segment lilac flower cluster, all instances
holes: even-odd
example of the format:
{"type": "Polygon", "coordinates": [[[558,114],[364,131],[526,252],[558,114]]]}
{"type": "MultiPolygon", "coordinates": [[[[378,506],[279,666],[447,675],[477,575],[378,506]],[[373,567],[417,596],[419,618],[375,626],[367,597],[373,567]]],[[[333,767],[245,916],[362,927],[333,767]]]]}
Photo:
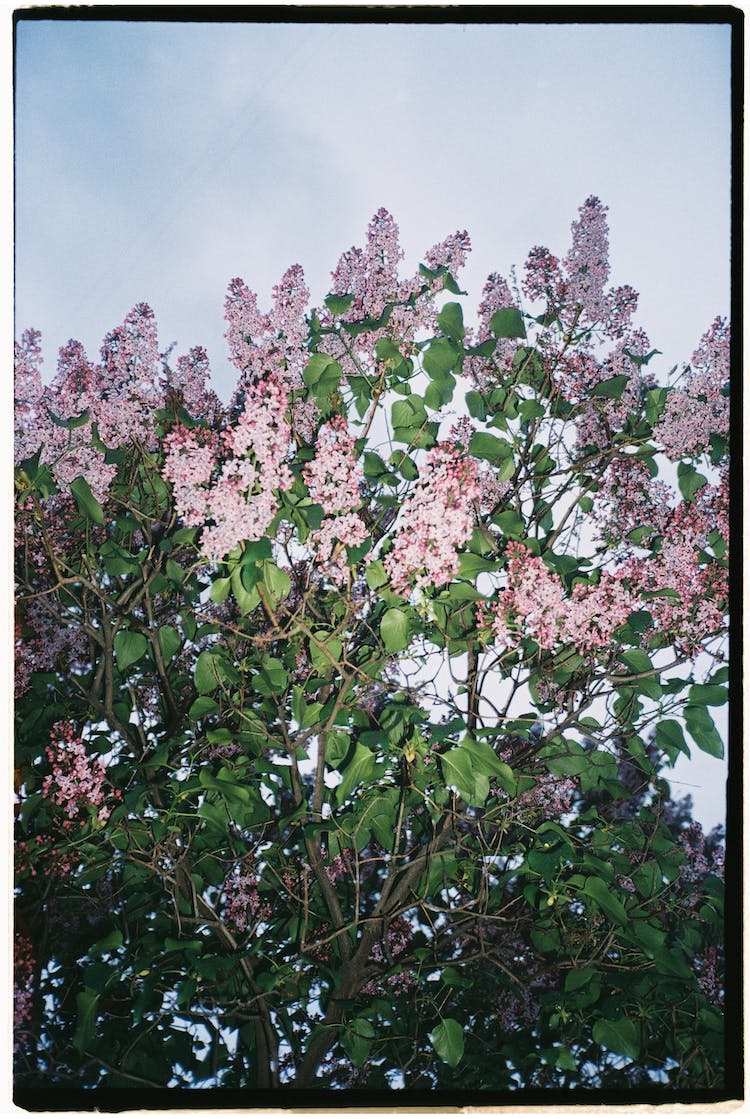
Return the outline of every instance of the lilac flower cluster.
{"type": "MultiPolygon", "coordinates": [[[[380,208],[369,224],[364,248],[353,247],[343,253],[332,274],[331,292],[334,296],[350,297],[351,301],[345,311],[336,316],[325,308],[318,311],[322,326],[335,331],[336,323],[359,323],[366,319],[379,320],[388,306],[392,307],[388,326],[366,330],[351,339],[332,332],[327,341],[327,350],[340,364],[346,376],[358,375],[360,359],[371,360],[373,349],[379,338],[393,334],[403,339],[401,347],[406,357],[415,333],[422,328],[434,328],[435,312],[434,296],[444,287],[442,277],[429,279],[420,273],[404,280],[399,279],[398,266],[403,257],[397,224],[387,210],[380,208]]],[[[460,230],[427,251],[424,262],[433,270],[447,268],[453,275],[464,265],[470,248],[468,233],[460,230]]]]}
{"type": "Polygon", "coordinates": [[[84,741],[76,735],[73,726],[68,722],[56,723],[50,733],[51,741],[45,752],[53,771],[44,778],[42,789],[43,795],[63,810],[70,820],[85,819],[90,807],[98,809],[97,819],[104,823],[109,817],[114,806],[109,802],[121,799],[120,790],[108,787],[106,768],[102,761],[87,754],[84,741]]]}
{"type": "Polygon", "coordinates": [[[18,1053],[23,1043],[31,1017],[34,992],[34,971],[35,963],[32,944],[28,937],[20,933],[16,933],[14,940],[13,1016],[14,1052],[18,1053]]]}
{"type": "Polygon", "coordinates": [[[287,395],[279,380],[268,376],[265,381],[248,386],[244,394],[244,406],[236,421],[220,438],[202,428],[188,429],[178,424],[164,440],[166,451],[164,474],[174,487],[177,511],[186,524],[203,529],[201,541],[205,555],[223,559],[241,540],[254,541],[263,536],[278,508],[277,491],[289,489],[293,481],[287,462],[291,433],[286,415],[287,395]]]}
{"type": "Polygon", "coordinates": [[[163,405],[167,392],[177,393],[192,414],[214,420],[219,407],[217,398],[207,388],[208,364],[204,351],[198,348],[178,360],[176,373],[161,373],[156,327],[152,309],[142,302],[132,309],[121,324],[105,336],[101,349],[101,364],[90,363],[81,344],[73,339],[60,348],[55,377],[47,387],[41,382],[39,332],[26,331],[15,351],[16,428],[15,453],[17,464],[40,452],[41,462],[49,465],[57,483],[65,488],[79,476],[85,477],[97,501],[104,503],[117,469],[106,454],[134,440],[152,451],[156,445],[155,410],[163,405]],[[67,421],[78,421],[71,428],[67,421]]]}
{"type": "Polygon", "coordinates": [[[630,286],[605,289],[609,278],[607,209],[596,196],[590,196],[579,209],[579,217],[573,222],[571,247],[562,262],[545,247],[535,246],[528,256],[522,288],[531,300],[544,300],[547,305],[561,320],[567,329],[580,325],[596,326],[606,337],[617,338],[624,333],[637,306],[637,295],[630,286]]]}
{"type": "Polygon", "coordinates": [[[609,645],[614,631],[624,623],[635,607],[636,600],[618,575],[602,571],[598,585],[590,586],[576,584],[570,597],[566,598],[561,580],[557,574],[549,570],[541,558],[533,555],[526,546],[518,542],[508,544],[507,584],[492,606],[494,612],[493,631],[497,644],[507,649],[516,647],[521,636],[532,637],[542,649],[552,649],[559,643],[572,643],[581,653],[590,653],[609,645]]]}
{"type": "Polygon", "coordinates": [[[235,866],[225,879],[223,887],[225,900],[225,918],[239,932],[246,932],[269,920],[272,911],[269,903],[262,900],[258,890],[259,879],[253,868],[253,856],[247,856],[243,862],[235,866]]]}
{"type": "Polygon", "coordinates": [[[654,437],[662,446],[666,453],[673,461],[710,451],[711,435],[727,436],[729,427],[729,399],[725,391],[729,376],[730,354],[730,327],[727,320],[717,317],[703,336],[692,358],[691,367],[685,388],[672,388],[668,395],[664,413],[654,430],[654,437]]]}
{"type": "Polygon", "coordinates": [[[383,562],[394,589],[401,591],[432,586],[439,587],[450,581],[459,569],[458,549],[468,541],[474,526],[473,503],[480,497],[479,474],[476,460],[463,454],[460,447],[441,441],[427,455],[414,490],[404,503],[391,551],[383,562]]]}
{"type": "Polygon", "coordinates": [[[309,294],[301,267],[293,264],[286,272],[272,293],[273,303],[267,314],[260,311],[256,296],[239,277],[231,280],[225,302],[226,339],[229,347],[231,361],[239,371],[240,375],[230,407],[231,412],[240,410],[246,390],[270,377],[278,380],[288,391],[302,387],[302,371],[309,356],[306,349],[307,327],[304,316],[309,299],[309,294]]]}

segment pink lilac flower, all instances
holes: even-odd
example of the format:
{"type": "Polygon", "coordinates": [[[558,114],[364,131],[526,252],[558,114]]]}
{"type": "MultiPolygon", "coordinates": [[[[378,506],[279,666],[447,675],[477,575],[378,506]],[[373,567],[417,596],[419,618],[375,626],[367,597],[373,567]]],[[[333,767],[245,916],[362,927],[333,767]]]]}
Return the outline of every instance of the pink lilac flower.
{"type": "MultiPolygon", "coordinates": [[[[336,883],[344,880],[349,877],[351,873],[350,866],[350,861],[353,855],[353,851],[347,848],[328,862],[324,869],[327,877],[331,883],[336,883]]],[[[321,852],[326,860],[328,857],[327,852],[321,852]]]]}
{"type": "Polygon", "coordinates": [[[565,282],[560,261],[544,246],[535,246],[530,251],[527,259],[522,286],[523,293],[531,300],[544,300],[556,307],[562,301],[565,294],[565,282]]]}
{"type": "Polygon", "coordinates": [[[279,376],[288,389],[302,386],[302,370],[309,356],[307,349],[307,341],[308,331],[305,312],[309,302],[309,291],[305,283],[303,270],[299,264],[294,264],[287,270],[272,291],[273,302],[270,314],[271,329],[282,342],[283,371],[279,376]]]}
{"type": "Polygon", "coordinates": [[[155,449],[156,428],[152,414],[163,402],[163,390],[159,375],[159,355],[156,327],[153,311],[147,304],[142,303],[135,306],[126,316],[122,324],[106,336],[101,347],[102,379],[94,409],[100,437],[107,447],[117,448],[132,439],[142,442],[149,449],[155,449]]]}
{"type": "Polygon", "coordinates": [[[641,603],[626,586],[619,574],[602,571],[598,585],[588,586],[579,583],[574,586],[572,594],[568,601],[566,614],[561,630],[561,639],[573,644],[580,653],[588,653],[610,646],[615,631],[626,622],[629,616],[641,603]]]}
{"type": "Polygon", "coordinates": [[[89,663],[89,649],[87,637],[78,619],[71,619],[71,624],[67,624],[57,616],[45,598],[38,598],[23,603],[23,624],[17,626],[15,637],[16,659],[16,697],[28,690],[31,674],[35,671],[51,671],[62,661],[67,670],[83,670],[89,663]]]}
{"type": "Polygon", "coordinates": [[[28,937],[21,933],[16,933],[14,940],[13,1022],[14,1042],[14,1053],[19,1051],[27,1035],[29,1023],[31,1019],[34,993],[34,973],[35,963],[32,944],[28,937]]]}
{"type": "Polygon", "coordinates": [[[229,409],[235,413],[241,408],[248,388],[270,378],[288,391],[302,387],[302,370],[309,355],[306,350],[307,326],[304,314],[309,297],[301,267],[293,264],[272,291],[272,308],[266,313],[260,311],[255,293],[251,292],[243,280],[236,278],[230,282],[225,304],[225,320],[228,324],[225,336],[229,346],[230,360],[241,373],[229,409]]]}
{"type": "Polygon", "coordinates": [[[20,343],[15,343],[14,352],[14,402],[16,435],[15,442],[15,463],[20,463],[32,455],[38,448],[39,444],[37,440],[41,401],[44,391],[40,368],[43,361],[41,351],[41,334],[38,330],[28,329],[22,335],[20,343]]]}
{"type": "Polygon", "coordinates": [[[303,468],[303,477],[309,489],[312,500],[322,506],[326,515],[352,511],[361,502],[360,487],[364,480],[362,465],[354,459],[355,438],[348,432],[346,420],[343,416],[336,416],[321,427],[318,433],[315,458],[303,468]]]}
{"type": "Polygon", "coordinates": [[[485,466],[480,470],[478,479],[479,491],[478,499],[480,511],[484,514],[488,514],[503,505],[512,492],[513,486],[508,482],[500,482],[495,471],[491,467],[485,466]]]}
{"type": "Polygon", "coordinates": [[[168,385],[180,396],[182,405],[191,416],[203,419],[210,424],[216,423],[222,410],[220,402],[214,391],[209,387],[210,370],[208,357],[204,348],[197,346],[190,349],[189,354],[178,357],[175,371],[168,374],[168,385]]]}
{"type": "Polygon", "coordinates": [[[379,963],[389,963],[400,956],[408,949],[414,938],[414,930],[408,919],[403,916],[397,916],[389,924],[384,939],[375,942],[371,950],[370,957],[371,961],[379,963]]]}
{"type": "Polygon", "coordinates": [[[606,317],[608,307],[604,292],[609,275],[609,247],[606,215],[607,209],[597,197],[590,196],[579,210],[579,218],[572,224],[572,246],[562,263],[568,274],[568,297],[572,303],[581,305],[589,321],[593,323],[601,321],[606,317]]]}
{"type": "Polygon", "coordinates": [[[293,402],[292,411],[292,425],[293,433],[306,443],[314,443],[317,426],[321,415],[319,406],[313,396],[306,399],[298,398],[293,402]]]}
{"type": "Polygon", "coordinates": [[[631,559],[620,569],[622,578],[627,579],[633,593],[640,596],[653,619],[653,628],[645,636],[646,640],[653,633],[667,638],[681,654],[694,657],[707,637],[722,633],[725,627],[728,590],[728,576],[725,562],[707,561],[702,556],[709,534],[715,530],[728,535],[728,509],[726,476],[718,486],[705,485],[692,502],[683,501],[673,510],[664,528],[659,552],[645,559],[631,559]]]}
{"type": "Polygon", "coordinates": [[[353,247],[342,255],[332,275],[332,293],[340,295],[353,295],[353,301],[347,312],[347,320],[354,321],[368,317],[379,318],[386,304],[395,298],[399,288],[398,265],[403,256],[399,243],[399,232],[397,224],[387,210],[380,208],[373,217],[367,229],[367,242],[365,250],[353,247]]]}
{"type": "Polygon", "coordinates": [[[699,989],[713,1005],[722,1008],[724,1004],[724,985],[723,970],[716,947],[709,946],[695,958],[695,967],[699,989]]]}
{"type": "Polygon", "coordinates": [[[262,381],[249,385],[244,393],[244,405],[235,423],[224,432],[221,441],[202,429],[175,428],[166,439],[165,477],[173,484],[178,512],[188,525],[202,528],[201,546],[206,555],[221,559],[242,541],[261,539],[278,510],[277,491],[291,488],[293,478],[287,462],[292,431],[286,417],[287,395],[279,381],[271,376],[262,381]]]}
{"type": "Polygon", "coordinates": [[[603,328],[604,334],[611,339],[617,339],[627,332],[638,304],[638,293],[629,285],[623,285],[616,288],[611,288],[605,295],[606,313],[603,328]]]}
{"type": "Polygon", "coordinates": [[[428,267],[434,270],[441,267],[445,267],[451,275],[455,276],[465,265],[471,250],[471,243],[469,235],[465,229],[450,235],[442,242],[429,249],[425,256],[425,262],[428,267]]]}
{"type": "Polygon", "coordinates": [[[81,475],[87,481],[94,497],[101,505],[105,502],[112,482],[117,472],[116,465],[106,463],[104,452],[95,446],[72,446],[54,465],[53,472],[58,483],[64,486],[71,483],[81,475]]]}
{"type": "Polygon", "coordinates": [[[38,378],[38,367],[30,364],[38,346],[38,334],[33,331],[31,340],[17,351],[20,362],[17,378],[25,397],[17,402],[19,428],[16,443],[16,459],[20,461],[41,450],[41,461],[50,465],[57,484],[66,486],[80,475],[87,480],[96,499],[103,503],[116,470],[114,466],[106,463],[104,454],[100,447],[92,445],[92,420],[97,419],[100,377],[87,361],[80,343],[72,341],[60,348],[56,374],[50,386],[42,387],[33,374],[38,378]],[[88,411],[88,419],[71,430],[53,418],[61,421],[83,418],[88,411]]]}
{"type": "Polygon", "coordinates": [[[703,336],[692,358],[690,371],[685,388],[672,388],[668,394],[664,412],[654,430],[654,437],[662,446],[666,454],[674,460],[710,451],[711,435],[727,436],[729,425],[729,399],[724,392],[729,376],[730,352],[730,326],[726,319],[717,318],[703,336]]]}
{"type": "Polygon", "coordinates": [[[663,533],[671,515],[670,503],[673,491],[663,481],[653,478],[644,462],[634,456],[620,456],[613,459],[607,470],[595,499],[593,517],[605,541],[610,544],[619,543],[621,547],[626,547],[629,534],[639,529],[651,530],[641,536],[640,545],[646,547],[656,535],[663,533]]]}
{"type": "Polygon", "coordinates": [[[84,741],[76,735],[70,722],[56,723],[50,733],[51,744],[44,750],[53,771],[43,779],[42,794],[62,809],[70,820],[85,818],[90,807],[98,809],[97,816],[100,822],[105,822],[111,813],[112,805],[106,802],[121,799],[121,792],[108,786],[105,764],[100,759],[89,757],[84,741]]]}
{"type": "Polygon", "coordinates": [[[236,865],[224,881],[225,909],[226,920],[239,932],[245,932],[270,919],[272,910],[269,903],[262,901],[258,888],[259,879],[253,868],[252,856],[247,856],[243,863],[236,865]]]}
{"type": "Polygon", "coordinates": [[[163,403],[163,385],[159,377],[157,336],[153,311],[145,304],[139,304],[130,311],[122,324],[105,336],[101,351],[101,366],[89,362],[80,343],[72,339],[60,349],[56,373],[50,385],[42,387],[39,375],[39,333],[27,331],[16,351],[17,415],[17,454],[18,462],[41,450],[41,461],[49,465],[58,484],[65,487],[81,475],[89,484],[98,502],[104,502],[117,469],[106,461],[103,447],[116,449],[133,439],[154,450],[157,436],[153,411],[163,403]],[[71,429],[61,421],[83,420],[71,429]]]}
{"type": "Polygon", "coordinates": [[[230,281],[225,302],[225,320],[228,324],[225,337],[229,347],[230,360],[243,376],[253,375],[257,378],[265,375],[270,371],[267,366],[267,354],[255,339],[261,339],[270,332],[270,317],[260,312],[257,301],[257,295],[251,291],[241,278],[235,278],[230,281]]]}
{"type": "MultiPolygon", "coordinates": [[[[486,280],[478,310],[478,324],[475,337],[470,337],[467,333],[467,344],[473,343],[479,345],[494,338],[490,325],[492,317],[497,311],[516,306],[516,302],[505,279],[497,273],[492,273],[486,280]]],[[[510,372],[518,344],[512,339],[501,339],[496,342],[492,357],[492,362],[478,355],[469,355],[464,359],[463,370],[482,391],[492,388],[497,381],[496,365],[501,371],[510,372]]]]}
{"type": "Polygon", "coordinates": [[[638,605],[638,600],[626,581],[627,571],[614,573],[601,571],[598,585],[575,584],[571,596],[566,597],[562,583],[558,575],[550,570],[541,558],[533,555],[520,541],[508,544],[507,586],[499,594],[494,605],[493,629],[496,640],[501,647],[515,648],[523,637],[530,637],[543,649],[552,649],[558,644],[572,643],[580,653],[588,654],[609,646],[614,632],[638,605]]]}
{"type": "Polygon", "coordinates": [[[567,605],[559,576],[549,570],[541,558],[533,555],[523,544],[512,542],[508,545],[507,586],[499,595],[495,605],[494,633],[499,646],[514,647],[522,633],[532,638],[544,649],[551,649],[559,641],[562,628],[567,616],[567,605]]]}
{"type": "Polygon", "coordinates": [[[165,454],[164,473],[173,486],[176,509],[179,516],[188,524],[196,526],[201,524],[205,518],[209,493],[209,486],[217,463],[219,448],[218,437],[210,430],[202,427],[190,429],[177,424],[164,439],[165,454]]]}
{"type": "Polygon", "coordinates": [[[357,547],[365,542],[369,534],[368,528],[358,513],[347,513],[339,516],[325,517],[319,528],[310,533],[307,542],[312,551],[316,567],[326,577],[339,586],[344,586],[348,575],[347,547],[357,547]]]}
{"type": "Polygon", "coordinates": [[[625,334],[637,305],[637,293],[628,285],[606,290],[609,273],[609,246],[606,208],[597,197],[590,196],[579,209],[579,216],[571,225],[572,240],[571,247],[562,262],[545,247],[537,246],[532,249],[527,260],[522,286],[525,295],[532,300],[543,300],[568,329],[579,324],[593,326],[607,337],[616,339],[625,334]]]}
{"type": "Polygon", "coordinates": [[[624,390],[618,399],[608,398],[593,398],[582,405],[577,422],[577,441],[579,450],[591,446],[607,448],[610,444],[613,434],[622,430],[630,419],[636,418],[643,413],[646,392],[656,386],[655,378],[632,358],[645,356],[651,351],[650,343],[644,331],[638,329],[619,339],[616,345],[601,364],[600,379],[606,380],[622,376],[627,377],[624,390]]]}
{"type": "Polygon", "coordinates": [[[459,448],[447,442],[440,442],[428,453],[414,491],[404,502],[392,549],[383,562],[394,589],[398,591],[444,585],[457,573],[459,565],[458,548],[467,543],[474,526],[473,504],[480,495],[478,466],[476,460],[463,454],[459,448]]]}
{"type": "Polygon", "coordinates": [[[612,374],[603,370],[602,366],[591,351],[586,349],[582,343],[574,348],[567,349],[560,355],[556,354],[552,355],[552,365],[554,369],[554,380],[564,398],[572,403],[578,403],[588,398],[593,388],[612,374]]]}

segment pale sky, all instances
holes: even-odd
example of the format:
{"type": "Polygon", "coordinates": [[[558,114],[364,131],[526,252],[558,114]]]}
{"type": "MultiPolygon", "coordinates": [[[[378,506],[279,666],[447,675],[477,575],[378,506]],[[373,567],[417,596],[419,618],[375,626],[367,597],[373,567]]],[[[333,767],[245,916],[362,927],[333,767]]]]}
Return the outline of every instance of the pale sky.
{"type": "MultiPolygon", "coordinates": [[[[593,193],[609,207],[612,283],[630,283],[641,294],[638,320],[664,355],[648,367],[660,373],[688,357],[714,316],[729,313],[730,26],[694,23],[676,25],[236,24],[91,22],[46,20],[18,22],[16,66],[16,333],[31,325],[41,329],[46,377],[53,373],[58,348],[73,336],[96,358],[101,339],[138,301],[154,308],[162,347],[177,341],[176,355],[199,343],[207,348],[218,393],[227,400],[233,381],[223,339],[223,302],[228,280],[241,275],[267,307],[271,288],[291,263],[302,264],[314,302],[323,299],[340,252],[363,241],[367,224],[380,205],[390,209],[401,229],[405,271],[412,271],[427,248],[457,229],[468,229],[475,249],[461,280],[475,306],[488,272],[520,268],[535,243],[564,254],[578,206],[593,193]]],[[[723,766],[701,756],[700,763],[680,769],[674,793],[692,792],[700,817],[709,827],[723,817],[723,766]]]]}

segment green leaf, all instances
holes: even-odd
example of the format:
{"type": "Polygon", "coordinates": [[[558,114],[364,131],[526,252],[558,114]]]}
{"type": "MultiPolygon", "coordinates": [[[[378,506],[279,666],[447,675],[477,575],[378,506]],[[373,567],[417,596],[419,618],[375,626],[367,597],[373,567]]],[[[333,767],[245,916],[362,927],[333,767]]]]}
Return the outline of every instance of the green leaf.
{"type": "Polygon", "coordinates": [[[519,514],[513,509],[505,509],[493,518],[494,523],[500,528],[505,536],[512,539],[516,539],[523,535],[525,531],[525,525],[523,520],[519,514]]]}
{"type": "Polygon", "coordinates": [[[177,630],[172,625],[164,625],[159,628],[158,635],[161,652],[165,663],[168,664],[177,652],[182,644],[181,638],[177,630]]]}
{"type": "Polygon", "coordinates": [[[639,649],[626,649],[619,654],[620,660],[634,673],[653,672],[653,665],[646,653],[639,649]]]}
{"type": "Polygon", "coordinates": [[[385,585],[388,581],[388,577],[385,571],[384,565],[381,560],[376,560],[368,565],[365,571],[365,579],[370,589],[375,590],[385,585]]]}
{"type": "Polygon", "coordinates": [[[666,941],[667,932],[650,924],[645,920],[633,920],[628,927],[634,939],[644,950],[647,954],[656,952],[663,948],[666,941]]]}
{"type": "Polygon", "coordinates": [[[578,1068],[576,1061],[569,1049],[562,1046],[554,1050],[555,1056],[555,1067],[562,1070],[576,1072],[578,1068]]]}
{"type": "Polygon", "coordinates": [[[339,768],[349,752],[350,746],[350,736],[348,732],[342,729],[332,731],[328,734],[326,742],[326,762],[330,767],[335,769],[339,768]]]}
{"type": "Polygon", "coordinates": [[[342,654],[343,648],[341,640],[324,631],[316,631],[313,635],[314,639],[310,643],[310,657],[314,670],[324,674],[329,672],[333,666],[337,666],[342,654]]]}
{"type": "Polygon", "coordinates": [[[447,338],[436,338],[431,341],[424,354],[423,361],[424,368],[430,377],[440,378],[452,372],[460,353],[459,348],[447,338]]]}
{"type": "Polygon", "coordinates": [[[458,576],[459,578],[473,581],[477,575],[483,572],[492,571],[497,569],[497,564],[493,561],[471,552],[463,553],[459,556],[459,565],[458,576]]]}
{"type": "Polygon", "coordinates": [[[663,719],[657,725],[655,731],[655,744],[668,755],[671,761],[675,760],[678,753],[684,753],[689,757],[690,751],[685,740],[681,725],[674,719],[663,719]]]}
{"type": "Polygon", "coordinates": [[[456,383],[455,377],[447,373],[444,377],[434,379],[427,387],[424,396],[425,405],[433,411],[437,411],[445,404],[449,403],[452,399],[456,383]]]}
{"type": "Polygon", "coordinates": [[[728,689],[722,685],[712,684],[706,685],[692,685],[689,692],[689,703],[694,704],[713,706],[721,706],[728,702],[728,689]]]}
{"type": "Polygon", "coordinates": [[[465,335],[462,308],[460,304],[453,302],[448,302],[436,316],[437,323],[441,331],[450,338],[457,342],[461,342],[465,335]]]}
{"type": "Polygon", "coordinates": [[[349,309],[354,298],[354,294],[340,295],[332,294],[326,297],[325,302],[326,307],[330,310],[333,315],[341,315],[349,309]]]}
{"type": "Polygon", "coordinates": [[[625,924],[627,920],[627,914],[622,903],[600,877],[591,876],[585,879],[585,883],[580,892],[595,901],[609,918],[620,924],[625,924]]]}
{"type": "Polygon", "coordinates": [[[494,313],[490,320],[490,329],[497,338],[526,338],[526,332],[522,314],[516,307],[501,309],[494,313]]]}
{"type": "Polygon", "coordinates": [[[387,654],[394,654],[408,647],[409,641],[409,635],[410,627],[409,618],[405,611],[399,608],[391,608],[386,611],[380,625],[380,631],[387,654]]]}
{"type": "Polygon", "coordinates": [[[147,640],[143,634],[128,630],[120,630],[114,637],[114,649],[115,657],[119,670],[124,673],[145,654],[147,647],[147,640]]]}
{"type": "Polygon", "coordinates": [[[568,972],[565,983],[565,992],[572,992],[589,983],[591,979],[596,973],[596,968],[592,966],[583,967],[585,968],[572,970],[568,972]]]}
{"type": "Polygon", "coordinates": [[[397,361],[402,359],[402,354],[395,342],[390,338],[385,337],[377,340],[375,347],[375,354],[378,360],[382,361],[392,359],[397,361]]]}
{"type": "Polygon", "coordinates": [[[360,1036],[371,1039],[375,1037],[376,1035],[375,1029],[371,1022],[365,1019],[357,1018],[351,1024],[351,1029],[360,1036]]]}
{"type": "Polygon", "coordinates": [[[100,991],[94,990],[86,987],[75,996],[78,1014],[76,1028],[73,1035],[72,1042],[80,1057],[95,1034],[97,1004],[100,996],[100,991]]]}
{"type": "Polygon", "coordinates": [[[199,656],[194,671],[194,677],[196,688],[201,695],[206,695],[217,689],[222,684],[233,682],[237,677],[236,671],[221,654],[205,649],[199,656]]]}
{"type": "Polygon", "coordinates": [[[678,484],[683,497],[689,502],[693,501],[697,492],[708,483],[705,476],[701,474],[690,464],[680,461],[677,466],[678,484]]]}
{"type": "Polygon", "coordinates": [[[72,417],[65,419],[54,414],[51,409],[47,408],[48,415],[55,425],[65,428],[69,430],[73,430],[86,424],[90,419],[90,413],[87,408],[79,417],[72,417]]]}
{"type": "Polygon", "coordinates": [[[615,1020],[600,1019],[594,1024],[593,1033],[594,1040],[603,1047],[614,1053],[636,1060],[640,1055],[641,1050],[640,1041],[640,1031],[637,1023],[623,1017],[615,1020]]]}
{"type": "Polygon", "coordinates": [[[373,773],[375,762],[375,754],[367,747],[358,741],[352,757],[345,769],[342,781],[335,789],[335,795],[336,803],[340,806],[357,785],[370,779],[373,773]]]}
{"type": "Polygon", "coordinates": [[[227,597],[230,589],[231,582],[230,578],[220,577],[214,579],[209,594],[210,600],[219,605],[223,603],[227,597]]]}
{"type": "Polygon", "coordinates": [[[662,414],[665,408],[668,390],[666,387],[650,389],[646,394],[645,418],[649,425],[654,426],[662,414]]]}
{"type": "Polygon", "coordinates": [[[329,355],[321,353],[315,353],[310,359],[303,372],[303,380],[308,387],[315,387],[330,367],[336,367],[338,363],[329,355]]]}
{"type": "Polygon", "coordinates": [[[464,1043],[463,1028],[459,1022],[452,1018],[445,1018],[440,1023],[429,1035],[430,1042],[439,1058],[451,1067],[456,1067],[462,1059],[464,1052],[464,1043]]]}
{"type": "Polygon", "coordinates": [[[445,752],[440,759],[446,784],[454,786],[467,804],[474,806],[483,806],[489,794],[489,778],[487,774],[479,771],[471,752],[464,745],[445,752]]]}
{"type": "Polygon", "coordinates": [[[392,406],[391,417],[394,429],[399,429],[405,432],[411,432],[421,427],[428,417],[421,397],[411,395],[401,400],[395,401],[392,406]]]}
{"type": "Polygon", "coordinates": [[[195,721],[200,718],[213,714],[218,710],[218,705],[216,701],[207,696],[203,695],[197,698],[191,706],[188,713],[191,720],[195,721]]]}
{"type": "Polygon", "coordinates": [[[91,956],[100,956],[106,953],[122,946],[123,942],[123,936],[120,930],[113,930],[113,931],[92,945],[88,953],[91,956]]]}
{"type": "Polygon", "coordinates": [[[368,478],[376,479],[388,474],[387,468],[381,456],[371,451],[365,451],[362,460],[364,474],[368,478]]]}
{"type": "Polygon", "coordinates": [[[244,569],[258,561],[272,558],[272,549],[270,540],[266,536],[257,540],[245,542],[242,551],[240,562],[244,569]]]}
{"type": "Polygon", "coordinates": [[[469,390],[465,397],[466,403],[470,416],[481,421],[485,420],[487,415],[485,398],[475,390],[469,390]]]}
{"type": "Polygon", "coordinates": [[[487,742],[465,736],[459,748],[468,754],[473,771],[479,774],[497,778],[499,784],[511,795],[516,795],[516,781],[512,771],[508,764],[500,760],[487,742]]]}
{"type": "Polygon", "coordinates": [[[513,449],[511,444],[506,440],[485,432],[475,432],[470,439],[469,452],[477,457],[486,459],[492,462],[512,458],[513,449]]]}
{"type": "Polygon", "coordinates": [[[253,562],[240,567],[236,567],[233,571],[231,577],[231,588],[241,614],[246,615],[252,612],[260,603],[260,593],[258,589],[256,580],[259,573],[257,567],[253,562]]]}
{"type": "Polygon", "coordinates": [[[291,589],[291,580],[287,571],[279,567],[270,560],[264,560],[263,565],[263,581],[274,605],[277,605],[288,597],[291,589]]]}
{"type": "Polygon", "coordinates": [[[714,757],[723,758],[724,754],[724,744],[711,716],[706,707],[701,705],[689,704],[684,709],[685,724],[687,731],[698,747],[703,751],[714,757]]]}
{"type": "Polygon", "coordinates": [[[89,484],[84,477],[78,476],[70,485],[71,491],[82,514],[95,524],[102,525],[106,522],[102,507],[94,497],[89,484]]]}
{"type": "Polygon", "coordinates": [[[592,388],[591,395],[595,397],[600,397],[619,400],[622,396],[630,378],[626,375],[619,375],[600,382],[592,388]]]}

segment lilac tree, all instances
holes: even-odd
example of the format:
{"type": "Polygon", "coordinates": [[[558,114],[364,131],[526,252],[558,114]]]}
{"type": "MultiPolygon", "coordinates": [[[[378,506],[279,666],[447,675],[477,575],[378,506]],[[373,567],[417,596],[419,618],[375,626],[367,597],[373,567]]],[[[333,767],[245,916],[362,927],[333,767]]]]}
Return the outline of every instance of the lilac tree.
{"type": "Polygon", "coordinates": [[[397,225],[384,209],[375,214],[364,246],[342,254],[324,305],[312,310],[300,267],[285,273],[265,312],[242,279],[231,280],[225,305],[227,344],[238,382],[226,407],[208,387],[208,356],[198,347],[174,362],[160,351],[152,310],[140,304],[104,340],[98,364],[71,340],[48,385],[41,379],[39,334],[27,330],[16,350],[17,765],[16,1073],[20,1086],[292,1088],[515,1091],[531,1088],[715,1088],[723,1083],[722,848],[671,795],[664,771],[691,745],[720,756],[723,744],[710,710],[726,701],[729,324],[717,317],[689,361],[664,384],[649,371],[657,350],[633,322],[636,292],[609,286],[607,209],[592,197],[581,207],[565,257],[533,247],[520,280],[489,277],[473,328],[465,323],[457,279],[471,246],[462,232],[429,250],[415,276],[401,277],[397,225]]]}

